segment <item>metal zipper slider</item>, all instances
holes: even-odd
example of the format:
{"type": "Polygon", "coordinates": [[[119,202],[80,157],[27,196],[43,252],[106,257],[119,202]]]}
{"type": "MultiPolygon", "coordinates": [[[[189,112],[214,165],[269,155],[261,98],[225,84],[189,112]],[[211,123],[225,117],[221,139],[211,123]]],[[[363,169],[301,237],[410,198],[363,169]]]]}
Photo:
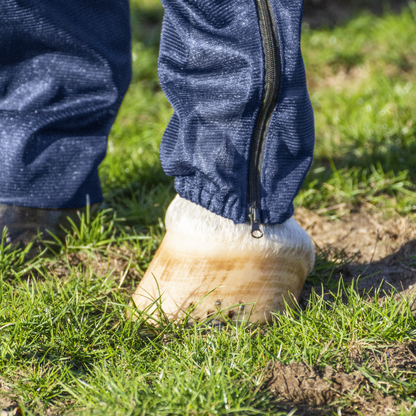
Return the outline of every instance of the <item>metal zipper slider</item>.
{"type": "Polygon", "coordinates": [[[249,214],[251,222],[251,234],[253,238],[259,239],[263,237],[263,233],[260,229],[260,224],[259,219],[260,215],[259,214],[259,210],[254,206],[250,206],[250,210],[249,214]]]}

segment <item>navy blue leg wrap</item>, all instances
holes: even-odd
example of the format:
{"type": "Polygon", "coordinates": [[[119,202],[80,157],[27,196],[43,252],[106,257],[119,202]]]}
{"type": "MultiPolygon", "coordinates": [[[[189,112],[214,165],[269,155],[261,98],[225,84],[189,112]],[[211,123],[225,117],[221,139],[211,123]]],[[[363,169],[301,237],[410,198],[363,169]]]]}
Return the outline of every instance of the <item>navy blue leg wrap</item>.
{"type": "MultiPolygon", "coordinates": [[[[238,223],[247,221],[248,210],[247,197],[249,163],[252,139],[258,112],[264,93],[264,59],[256,0],[161,0],[166,10],[160,53],[159,72],[161,84],[175,111],[162,141],[161,150],[162,166],[167,174],[175,177],[176,189],[181,196],[238,223]]],[[[293,201],[311,164],[314,145],[314,119],[306,85],[305,71],[300,48],[300,32],[304,0],[271,0],[279,39],[281,54],[281,78],[279,98],[270,123],[261,170],[261,222],[270,224],[283,223],[293,214],[293,201]]]]}
{"type": "MultiPolygon", "coordinates": [[[[109,0],[102,2],[91,0],[5,0],[0,7],[0,204],[45,208],[71,208],[85,205],[87,198],[92,204],[102,199],[96,168],[105,156],[106,138],[131,78],[128,0],[109,0]]],[[[163,168],[167,174],[175,177],[175,186],[181,196],[237,223],[247,222],[248,206],[247,195],[250,155],[257,116],[264,94],[264,62],[262,40],[255,0],[161,0],[166,10],[160,52],[159,73],[162,86],[175,111],[162,141],[161,158],[163,168]]],[[[261,165],[260,208],[261,222],[271,224],[285,222],[293,213],[293,201],[311,164],[314,144],[313,114],[307,90],[304,67],[300,49],[300,34],[303,0],[270,0],[279,37],[281,60],[281,76],[279,97],[270,122],[261,165]]]]}
{"type": "Polygon", "coordinates": [[[129,9],[127,0],[2,0],[0,7],[0,204],[42,208],[72,208],[85,206],[87,201],[94,203],[102,200],[97,168],[105,156],[108,134],[131,78],[129,9]]]}

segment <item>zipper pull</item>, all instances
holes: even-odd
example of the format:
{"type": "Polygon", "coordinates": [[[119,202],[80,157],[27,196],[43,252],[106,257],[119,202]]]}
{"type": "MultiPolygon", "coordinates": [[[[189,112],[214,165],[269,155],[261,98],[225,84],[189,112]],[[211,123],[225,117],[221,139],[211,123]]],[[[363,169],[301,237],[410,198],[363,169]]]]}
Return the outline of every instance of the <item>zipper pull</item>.
{"type": "Polygon", "coordinates": [[[260,224],[259,220],[260,214],[259,216],[259,211],[253,204],[251,207],[250,205],[249,215],[251,223],[251,234],[253,238],[259,239],[263,237],[263,233],[260,229],[260,224]]]}

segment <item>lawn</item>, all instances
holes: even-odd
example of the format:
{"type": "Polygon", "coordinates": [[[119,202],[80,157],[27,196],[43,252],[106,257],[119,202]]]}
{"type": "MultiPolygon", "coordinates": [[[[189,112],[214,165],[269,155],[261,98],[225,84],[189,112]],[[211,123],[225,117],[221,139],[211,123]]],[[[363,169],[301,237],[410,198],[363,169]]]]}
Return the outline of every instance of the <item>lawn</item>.
{"type": "Polygon", "coordinates": [[[299,301],[299,309],[275,316],[275,323],[264,327],[229,324],[223,329],[201,323],[191,326],[161,322],[158,327],[149,326],[143,318],[134,323],[126,317],[130,297],[164,236],[164,214],[175,193],[172,179],[163,175],[157,149],[172,111],[158,84],[156,65],[162,10],[157,0],[131,0],[134,78],[110,135],[108,154],[100,169],[105,200],[97,217],[84,216],[80,227],[69,230],[65,244],[52,246],[54,253],[28,260],[23,252],[0,244],[0,415],[227,415],[325,415],[382,414],[416,415],[416,326],[413,287],[416,282],[416,91],[416,2],[411,2],[399,15],[387,12],[379,17],[364,11],[335,27],[303,27],[303,49],[311,98],[315,111],[317,140],[314,164],[296,201],[297,218],[317,243],[317,261],[299,301]]]}

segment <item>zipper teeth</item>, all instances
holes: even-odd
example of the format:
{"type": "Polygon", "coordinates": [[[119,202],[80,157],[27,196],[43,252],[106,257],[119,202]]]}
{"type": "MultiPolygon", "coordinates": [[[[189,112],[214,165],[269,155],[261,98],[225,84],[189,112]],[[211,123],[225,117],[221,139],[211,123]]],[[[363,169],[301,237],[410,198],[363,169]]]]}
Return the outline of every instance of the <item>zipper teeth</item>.
{"type": "Polygon", "coordinates": [[[264,94],[257,118],[253,136],[250,160],[248,190],[248,202],[250,209],[250,218],[253,225],[253,216],[257,225],[261,220],[259,217],[260,204],[261,170],[263,159],[265,143],[270,122],[273,112],[278,100],[280,81],[280,48],[276,25],[273,16],[270,0],[255,0],[259,18],[260,28],[263,46],[265,71],[264,84],[264,94]]]}

